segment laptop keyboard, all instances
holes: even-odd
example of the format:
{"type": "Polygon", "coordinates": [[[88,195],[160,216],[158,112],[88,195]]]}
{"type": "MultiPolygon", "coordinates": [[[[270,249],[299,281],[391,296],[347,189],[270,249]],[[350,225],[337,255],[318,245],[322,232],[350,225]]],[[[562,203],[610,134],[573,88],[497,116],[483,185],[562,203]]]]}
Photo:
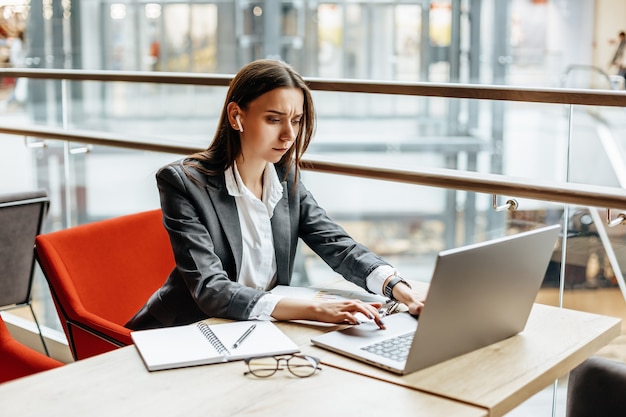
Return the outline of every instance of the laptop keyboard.
{"type": "Polygon", "coordinates": [[[414,333],[409,333],[390,338],[361,348],[366,351],[386,358],[401,362],[406,361],[413,338],[414,333]]]}

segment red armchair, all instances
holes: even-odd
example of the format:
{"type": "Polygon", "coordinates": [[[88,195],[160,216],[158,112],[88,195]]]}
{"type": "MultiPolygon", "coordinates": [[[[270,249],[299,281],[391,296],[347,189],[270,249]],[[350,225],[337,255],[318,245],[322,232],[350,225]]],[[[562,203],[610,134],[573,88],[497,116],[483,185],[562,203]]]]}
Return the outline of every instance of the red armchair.
{"type": "Polygon", "coordinates": [[[155,290],[162,285],[175,264],[168,236],[162,224],[162,210],[158,209],[85,224],[38,236],[35,242],[36,257],[47,280],[74,358],[78,360],[89,357],[131,344],[130,330],[123,326],[141,307],[155,290]]]}
{"type": "Polygon", "coordinates": [[[63,363],[49,357],[27,346],[20,343],[11,336],[1,316],[0,317],[0,383],[6,382],[14,379],[30,375],[39,372],[63,366],[63,363]]]}

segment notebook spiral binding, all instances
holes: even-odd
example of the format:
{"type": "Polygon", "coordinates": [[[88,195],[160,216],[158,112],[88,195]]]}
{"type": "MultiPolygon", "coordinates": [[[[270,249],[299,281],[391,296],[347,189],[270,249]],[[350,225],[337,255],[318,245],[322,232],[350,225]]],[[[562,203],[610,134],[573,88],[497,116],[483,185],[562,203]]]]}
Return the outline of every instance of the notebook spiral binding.
{"type": "Polygon", "coordinates": [[[218,352],[220,354],[224,356],[228,356],[231,354],[228,350],[223,344],[217,337],[212,330],[207,324],[203,322],[198,322],[197,326],[201,332],[218,352]]]}

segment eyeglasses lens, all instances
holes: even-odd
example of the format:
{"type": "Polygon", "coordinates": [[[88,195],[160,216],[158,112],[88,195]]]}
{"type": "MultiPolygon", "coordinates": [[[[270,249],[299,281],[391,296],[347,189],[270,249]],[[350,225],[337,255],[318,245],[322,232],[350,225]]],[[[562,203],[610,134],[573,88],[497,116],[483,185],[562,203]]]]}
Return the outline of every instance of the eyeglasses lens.
{"type": "Polygon", "coordinates": [[[279,365],[277,360],[273,357],[264,357],[260,358],[253,358],[248,361],[248,366],[251,373],[255,376],[264,378],[273,375],[277,370],[279,365]]]}
{"type": "Polygon", "coordinates": [[[285,364],[287,368],[293,375],[300,377],[307,377],[313,375],[318,368],[319,360],[313,357],[297,355],[292,356],[282,357],[268,357],[254,358],[246,360],[250,373],[255,376],[263,378],[271,376],[278,370],[283,370],[285,364]],[[284,361],[282,368],[280,363],[284,361]]]}
{"type": "Polygon", "coordinates": [[[288,359],[287,364],[289,371],[293,374],[299,377],[307,377],[312,375],[316,371],[317,367],[317,362],[313,358],[306,356],[294,356],[288,359]]]}

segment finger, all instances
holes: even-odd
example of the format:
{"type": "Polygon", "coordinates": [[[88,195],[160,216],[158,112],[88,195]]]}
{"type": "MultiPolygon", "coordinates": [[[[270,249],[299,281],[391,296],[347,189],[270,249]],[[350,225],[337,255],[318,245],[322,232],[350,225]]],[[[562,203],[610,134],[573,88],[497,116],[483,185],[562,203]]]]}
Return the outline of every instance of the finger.
{"type": "Polygon", "coordinates": [[[352,306],[351,307],[351,311],[354,313],[359,312],[366,316],[369,319],[374,319],[374,313],[378,314],[377,313],[377,309],[372,306],[368,304],[362,303],[357,303],[352,306]]]}
{"type": "Polygon", "coordinates": [[[383,305],[380,303],[372,303],[370,304],[365,304],[364,306],[367,311],[367,313],[368,317],[374,321],[377,326],[381,329],[385,329],[384,323],[382,321],[382,317],[379,311],[379,308],[383,305]]]}
{"type": "Polygon", "coordinates": [[[356,316],[350,312],[345,311],[339,313],[339,318],[338,322],[341,323],[346,323],[354,325],[356,325],[360,324],[360,322],[356,316]]]}
{"type": "Polygon", "coordinates": [[[386,329],[386,328],[380,316],[381,315],[376,315],[374,319],[375,324],[382,330],[386,329]]]}
{"type": "Polygon", "coordinates": [[[413,315],[419,315],[421,312],[424,306],[424,304],[422,303],[414,303],[409,306],[409,313],[413,315]]]}
{"type": "Polygon", "coordinates": [[[364,321],[361,320],[375,320],[376,318],[375,314],[378,314],[377,310],[373,307],[368,304],[355,300],[356,301],[351,301],[343,306],[342,310],[346,315],[350,315],[346,319],[346,321],[351,322],[355,324],[360,324],[364,321]],[[352,321],[354,318],[354,322],[352,321]]]}

